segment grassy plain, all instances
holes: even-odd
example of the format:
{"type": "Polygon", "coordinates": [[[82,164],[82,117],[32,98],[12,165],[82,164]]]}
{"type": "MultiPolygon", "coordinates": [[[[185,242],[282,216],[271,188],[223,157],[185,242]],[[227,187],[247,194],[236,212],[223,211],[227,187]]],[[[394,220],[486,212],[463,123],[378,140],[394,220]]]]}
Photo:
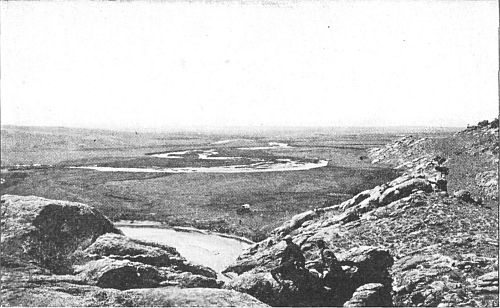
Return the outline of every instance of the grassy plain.
{"type": "MultiPolygon", "coordinates": [[[[189,132],[143,133],[61,128],[8,127],[2,127],[2,183],[0,188],[1,194],[34,195],[49,198],[83,202],[96,207],[112,220],[149,220],[160,221],[170,225],[192,226],[245,236],[255,240],[263,239],[269,231],[294,215],[305,210],[336,204],[363,190],[368,189],[396,177],[397,173],[388,167],[372,165],[366,158],[366,149],[382,145],[400,136],[400,131],[383,131],[332,129],[300,129],[256,131],[248,130],[230,133],[222,132],[189,132]],[[92,165],[122,167],[158,167],[211,166],[241,163],[252,158],[274,159],[289,158],[303,160],[324,159],[329,161],[328,166],[311,170],[257,173],[203,173],[169,174],[119,172],[105,172],[67,168],[71,166],[92,165]],[[222,160],[201,161],[194,159],[180,160],[150,157],[145,154],[185,150],[190,149],[216,149],[223,156],[244,156],[243,161],[233,162],[222,160]],[[237,149],[241,147],[265,146],[269,142],[281,142],[289,144],[288,148],[250,151],[237,149]],[[245,203],[251,204],[251,213],[240,214],[236,211],[245,203]],[[15,168],[16,164],[29,166],[15,168]],[[224,141],[238,139],[231,142],[224,141]]],[[[424,136],[432,133],[420,131],[424,136]]]]}

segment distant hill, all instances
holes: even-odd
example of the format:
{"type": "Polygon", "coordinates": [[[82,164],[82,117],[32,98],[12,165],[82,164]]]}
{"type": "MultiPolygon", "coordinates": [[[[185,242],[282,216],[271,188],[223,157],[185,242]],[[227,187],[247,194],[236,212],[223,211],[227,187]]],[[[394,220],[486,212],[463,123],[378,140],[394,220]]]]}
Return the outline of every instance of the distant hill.
{"type": "Polygon", "coordinates": [[[54,164],[66,160],[88,157],[103,156],[132,156],[138,153],[142,154],[162,147],[168,141],[169,145],[185,144],[197,136],[187,136],[182,133],[169,133],[171,134],[129,132],[105,130],[76,128],[50,127],[2,126],[1,133],[1,143],[2,165],[25,164],[54,164]]]}

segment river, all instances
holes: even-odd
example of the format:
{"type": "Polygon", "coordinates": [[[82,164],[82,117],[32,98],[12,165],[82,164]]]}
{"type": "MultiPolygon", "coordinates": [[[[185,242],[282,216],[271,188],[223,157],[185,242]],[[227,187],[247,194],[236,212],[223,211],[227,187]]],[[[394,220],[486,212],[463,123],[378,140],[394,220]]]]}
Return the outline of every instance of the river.
{"type": "MultiPolygon", "coordinates": [[[[286,158],[266,160],[252,157],[252,163],[204,167],[175,167],[171,168],[157,167],[108,167],[93,165],[95,166],[75,166],[69,168],[88,169],[103,172],[124,172],[147,173],[249,173],[272,172],[295,171],[301,171],[324,167],[328,165],[328,160],[305,161],[286,158]]],[[[216,149],[210,149],[206,150],[200,149],[189,150],[150,154],[148,156],[167,159],[185,159],[189,157],[195,157],[199,160],[217,160],[234,161],[244,158],[239,156],[220,156],[216,149]]],[[[293,148],[285,143],[273,142],[269,142],[267,146],[239,148],[241,150],[267,150],[289,148],[293,148]]],[[[231,140],[222,140],[226,142],[231,140]]]]}

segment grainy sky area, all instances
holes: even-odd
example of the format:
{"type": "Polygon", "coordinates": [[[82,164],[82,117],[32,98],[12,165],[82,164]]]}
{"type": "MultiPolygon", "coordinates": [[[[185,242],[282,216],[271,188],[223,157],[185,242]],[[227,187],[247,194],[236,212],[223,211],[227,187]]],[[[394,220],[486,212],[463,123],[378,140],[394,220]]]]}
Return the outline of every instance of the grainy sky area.
{"type": "Polygon", "coordinates": [[[1,124],[121,128],[156,128],[204,126],[378,126],[408,125],[431,126],[465,126],[498,115],[498,1],[304,1],[280,2],[196,1],[190,2],[179,1],[75,2],[1,2],[1,124]]]}

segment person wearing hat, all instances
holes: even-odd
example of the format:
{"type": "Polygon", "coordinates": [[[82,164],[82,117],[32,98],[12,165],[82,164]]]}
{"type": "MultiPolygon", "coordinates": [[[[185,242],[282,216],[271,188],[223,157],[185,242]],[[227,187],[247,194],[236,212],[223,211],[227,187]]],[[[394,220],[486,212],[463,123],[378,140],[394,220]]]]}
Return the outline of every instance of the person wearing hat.
{"type": "Polygon", "coordinates": [[[305,258],[300,248],[297,244],[293,243],[292,237],[288,235],[283,239],[286,242],[286,246],[282,254],[280,265],[271,271],[271,274],[276,281],[281,282],[278,278],[277,274],[280,274],[281,278],[287,277],[292,272],[296,270],[305,268],[305,258]]]}
{"type": "Polygon", "coordinates": [[[342,265],[355,266],[357,265],[351,261],[339,261],[334,254],[333,250],[327,248],[326,242],[321,239],[316,242],[317,246],[320,250],[320,254],[322,262],[324,266],[323,269],[327,269],[326,273],[322,274],[323,281],[325,286],[334,290],[340,297],[348,295],[350,288],[346,274],[342,268],[342,265]]]}
{"type": "MultiPolygon", "coordinates": [[[[325,269],[327,269],[329,274],[330,273],[335,273],[342,272],[342,269],[340,264],[334,253],[332,249],[327,249],[326,244],[327,243],[323,240],[321,239],[316,242],[317,246],[320,250],[320,256],[325,269]]],[[[327,275],[322,274],[323,278],[327,275]]]]}

